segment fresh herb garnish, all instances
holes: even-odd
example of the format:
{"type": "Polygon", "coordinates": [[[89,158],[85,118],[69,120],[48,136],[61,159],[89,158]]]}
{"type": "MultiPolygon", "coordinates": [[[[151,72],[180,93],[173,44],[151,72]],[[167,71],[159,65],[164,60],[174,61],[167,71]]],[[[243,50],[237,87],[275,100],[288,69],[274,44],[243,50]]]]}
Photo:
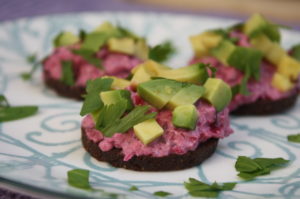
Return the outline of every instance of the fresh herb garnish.
{"type": "Polygon", "coordinates": [[[236,162],[235,167],[238,172],[240,173],[237,175],[246,180],[251,180],[258,176],[269,174],[273,170],[283,166],[287,163],[289,162],[289,161],[282,158],[258,158],[252,159],[245,156],[239,156],[236,162]]]}
{"type": "Polygon", "coordinates": [[[189,178],[189,182],[184,182],[185,189],[186,188],[191,196],[198,197],[217,197],[221,191],[231,190],[235,187],[236,183],[225,183],[222,185],[220,185],[215,182],[214,183],[210,185],[197,180],[193,178],[189,178]]]}
{"type": "Polygon", "coordinates": [[[113,79],[109,78],[96,78],[98,79],[88,81],[86,90],[87,92],[83,105],[81,109],[80,115],[83,116],[94,111],[96,111],[103,107],[103,103],[100,98],[99,93],[103,91],[107,91],[110,90],[113,79]]]}
{"type": "Polygon", "coordinates": [[[300,143],[300,133],[298,134],[296,134],[288,135],[287,138],[289,142],[293,142],[300,143]]]}
{"type": "Polygon", "coordinates": [[[68,177],[68,183],[70,186],[86,190],[90,190],[93,188],[90,186],[89,179],[89,172],[88,170],[80,169],[75,169],[68,171],[67,175],[68,177]]]}
{"type": "Polygon", "coordinates": [[[163,62],[169,59],[176,51],[175,47],[174,46],[171,42],[172,41],[166,41],[162,43],[155,46],[150,49],[149,54],[149,58],[155,61],[159,62],[163,62]]]}
{"type": "Polygon", "coordinates": [[[250,38],[254,38],[262,34],[266,35],[271,41],[275,42],[279,42],[281,38],[280,35],[279,29],[279,25],[270,23],[266,21],[266,24],[261,26],[262,27],[258,28],[249,35],[250,38]]]}
{"type": "Polygon", "coordinates": [[[173,194],[171,194],[171,193],[163,191],[156,191],[158,192],[154,192],[153,195],[161,197],[165,197],[173,194]]]}
{"type": "Polygon", "coordinates": [[[62,74],[61,81],[67,85],[69,86],[73,86],[75,82],[75,80],[73,79],[75,79],[73,70],[72,63],[71,61],[63,61],[61,62],[62,66],[62,74]]]}
{"type": "Polygon", "coordinates": [[[129,189],[129,191],[137,191],[139,189],[135,186],[131,186],[129,189]]]}
{"type": "MultiPolygon", "coordinates": [[[[124,133],[135,125],[144,121],[155,117],[156,116],[156,112],[149,113],[147,114],[150,108],[149,106],[136,106],[135,108],[122,118],[118,118],[113,121],[103,128],[100,129],[103,134],[107,137],[111,137],[112,136],[116,133],[124,133]]],[[[104,116],[107,117],[107,115],[104,116]]],[[[112,105],[115,106],[117,105],[112,105]]]]}
{"type": "Polygon", "coordinates": [[[102,63],[100,59],[100,58],[95,57],[95,52],[91,50],[85,49],[79,49],[71,51],[75,54],[79,55],[85,59],[86,61],[92,65],[93,65],[99,68],[103,68],[102,63]]]}
{"type": "Polygon", "coordinates": [[[4,95],[0,95],[0,122],[16,120],[28,117],[33,115],[37,113],[38,109],[38,107],[36,106],[13,106],[15,107],[10,106],[7,100],[4,95]]]}
{"type": "Polygon", "coordinates": [[[300,61],[300,44],[299,44],[297,45],[296,45],[292,48],[291,53],[292,57],[293,57],[299,61],[300,61]]]}
{"type": "Polygon", "coordinates": [[[32,78],[32,76],[34,73],[38,68],[39,67],[41,66],[41,62],[37,60],[37,56],[34,54],[27,56],[26,59],[27,62],[32,65],[32,67],[30,71],[28,72],[21,73],[21,76],[23,80],[28,80],[32,78]]]}

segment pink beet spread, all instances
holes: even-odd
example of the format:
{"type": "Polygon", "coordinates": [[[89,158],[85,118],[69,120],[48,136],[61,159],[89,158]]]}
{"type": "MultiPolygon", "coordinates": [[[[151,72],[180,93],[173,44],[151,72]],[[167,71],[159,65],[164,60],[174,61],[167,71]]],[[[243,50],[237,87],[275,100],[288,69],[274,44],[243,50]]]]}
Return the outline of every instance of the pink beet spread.
{"type": "MultiPolygon", "coordinates": [[[[259,99],[265,99],[276,100],[287,97],[294,94],[300,90],[300,83],[296,84],[295,88],[291,89],[290,91],[284,92],[279,91],[279,90],[271,85],[272,78],[274,74],[276,69],[274,65],[263,59],[260,72],[260,80],[258,81],[252,79],[247,83],[247,87],[251,94],[246,96],[245,95],[237,94],[232,100],[229,106],[229,110],[231,111],[237,108],[242,105],[254,102],[259,99]]],[[[201,62],[208,63],[217,68],[216,76],[222,79],[226,82],[231,86],[236,85],[240,83],[244,76],[242,72],[237,69],[233,67],[226,66],[221,63],[215,58],[211,56],[205,56],[207,57],[198,58],[194,57],[190,62],[192,64],[201,62]]],[[[239,32],[234,31],[230,33],[230,37],[238,38],[237,45],[246,47],[250,46],[247,36],[239,32]]]]}
{"type": "MultiPolygon", "coordinates": [[[[214,107],[206,102],[199,100],[197,103],[198,114],[199,116],[196,129],[192,131],[180,128],[176,128],[172,123],[172,111],[164,109],[159,111],[156,117],[157,121],[164,130],[164,134],[160,137],[148,145],[144,145],[135,135],[132,129],[125,133],[116,133],[111,138],[103,136],[101,132],[95,129],[95,125],[91,116],[89,115],[84,118],[82,123],[82,127],[85,131],[89,139],[98,144],[99,148],[103,151],[108,151],[113,148],[117,148],[121,149],[124,156],[124,161],[128,161],[134,156],[143,156],[141,155],[156,157],[162,157],[171,154],[184,154],[189,151],[195,150],[199,144],[211,138],[223,138],[229,135],[233,132],[231,128],[228,115],[229,111],[227,108],[222,111],[217,113],[214,107]]],[[[132,100],[135,105],[141,105],[146,103],[135,93],[132,93],[132,100]]],[[[158,111],[153,108],[152,111],[158,111]]]]}
{"type": "Polygon", "coordinates": [[[68,47],[60,47],[56,48],[52,54],[48,56],[44,62],[44,78],[61,79],[62,72],[61,67],[61,61],[72,61],[73,65],[76,82],[75,85],[78,86],[85,86],[87,80],[107,75],[110,76],[114,76],[124,78],[128,76],[132,68],[141,63],[141,60],[131,56],[125,54],[112,52],[108,51],[104,46],[95,56],[102,60],[102,64],[104,67],[104,69],[100,69],[90,64],[79,55],[72,53],[71,49],[78,49],[78,44],[75,45],[68,47]]]}

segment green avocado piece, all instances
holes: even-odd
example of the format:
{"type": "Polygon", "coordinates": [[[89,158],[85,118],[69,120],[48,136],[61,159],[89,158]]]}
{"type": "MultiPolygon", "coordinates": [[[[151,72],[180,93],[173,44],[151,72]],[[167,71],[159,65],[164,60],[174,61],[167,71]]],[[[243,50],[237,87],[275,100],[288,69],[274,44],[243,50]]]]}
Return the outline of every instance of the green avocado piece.
{"type": "Polygon", "coordinates": [[[115,104],[119,102],[120,101],[125,99],[127,102],[127,106],[126,110],[130,110],[134,107],[133,106],[131,98],[131,95],[129,91],[127,90],[114,90],[110,91],[105,91],[100,93],[100,97],[104,104],[105,105],[115,104]]]}
{"type": "Polygon", "coordinates": [[[226,84],[223,80],[215,78],[210,78],[205,82],[204,86],[205,90],[203,97],[205,99],[209,102],[215,107],[218,112],[222,110],[230,103],[232,95],[231,90],[231,89],[228,84],[226,84]]]}
{"type": "Polygon", "coordinates": [[[236,48],[234,44],[227,40],[224,40],[220,42],[219,45],[211,50],[212,55],[218,59],[219,61],[225,65],[228,65],[228,61],[227,61],[230,56],[235,49],[236,48]]]}
{"type": "Polygon", "coordinates": [[[54,46],[57,47],[64,46],[68,46],[76,43],[80,41],[80,38],[72,33],[73,32],[62,32],[56,36],[53,42],[54,46]]]}
{"type": "Polygon", "coordinates": [[[187,104],[185,105],[181,105],[175,108],[172,113],[172,123],[177,127],[188,128],[186,129],[194,130],[196,126],[197,120],[198,119],[197,110],[195,106],[191,104],[187,104]]]}
{"type": "Polygon", "coordinates": [[[261,34],[263,34],[267,36],[271,41],[278,42],[280,41],[280,34],[279,30],[278,25],[274,24],[271,23],[267,20],[261,15],[256,13],[257,14],[254,14],[248,19],[244,25],[243,30],[243,32],[251,38],[253,38],[261,34]]]}
{"type": "Polygon", "coordinates": [[[108,49],[113,52],[118,52],[127,54],[132,55],[135,53],[135,43],[133,39],[131,38],[126,37],[124,38],[110,38],[107,43],[108,49]]]}
{"type": "Polygon", "coordinates": [[[204,93],[204,87],[192,84],[191,84],[184,87],[171,98],[167,105],[167,106],[169,109],[173,109],[177,107],[178,106],[188,104],[194,104],[204,93]]]}
{"type": "Polygon", "coordinates": [[[137,88],[137,91],[139,95],[140,96],[149,103],[159,109],[163,108],[169,101],[185,84],[181,82],[173,81],[175,80],[163,79],[154,79],[156,80],[151,80],[146,82],[140,83],[137,88]]]}
{"type": "Polygon", "coordinates": [[[164,131],[160,125],[159,125],[155,119],[150,119],[133,126],[133,127],[135,135],[136,135],[141,142],[145,145],[149,144],[151,142],[162,135],[164,131]]]}
{"type": "Polygon", "coordinates": [[[208,77],[207,69],[206,68],[205,64],[202,63],[198,64],[194,64],[189,66],[171,70],[162,70],[155,76],[160,77],[171,79],[182,82],[186,82],[198,84],[203,84],[206,80],[208,77]]]}

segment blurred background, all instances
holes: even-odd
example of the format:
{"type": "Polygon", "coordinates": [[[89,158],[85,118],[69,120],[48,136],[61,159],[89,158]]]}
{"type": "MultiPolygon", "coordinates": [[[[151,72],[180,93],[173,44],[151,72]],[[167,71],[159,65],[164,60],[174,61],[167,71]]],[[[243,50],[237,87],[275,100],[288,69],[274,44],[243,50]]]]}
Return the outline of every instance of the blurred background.
{"type": "Polygon", "coordinates": [[[259,12],[278,23],[290,26],[299,30],[300,30],[300,0],[53,0],[49,1],[43,0],[0,0],[0,21],[3,21],[15,19],[23,17],[71,12],[94,11],[94,12],[109,11],[144,11],[178,13],[198,15],[205,15],[245,19],[254,12],[259,12]]]}

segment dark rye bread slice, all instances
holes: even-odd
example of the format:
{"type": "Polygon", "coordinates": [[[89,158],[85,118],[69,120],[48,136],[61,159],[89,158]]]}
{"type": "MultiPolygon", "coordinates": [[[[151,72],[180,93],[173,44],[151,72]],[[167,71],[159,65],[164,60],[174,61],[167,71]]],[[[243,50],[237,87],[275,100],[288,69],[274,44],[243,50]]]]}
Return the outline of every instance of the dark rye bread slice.
{"type": "Polygon", "coordinates": [[[85,87],[73,86],[69,86],[60,81],[56,79],[50,78],[46,76],[45,75],[44,81],[47,86],[52,89],[59,95],[65,97],[72,98],[78,100],[83,100],[83,96],[86,92],[85,91],[85,87]]]}
{"type": "Polygon", "coordinates": [[[112,150],[105,152],[98,147],[98,143],[93,142],[88,138],[84,129],[82,127],[82,143],[84,147],[89,154],[95,158],[100,161],[106,162],[112,165],[112,166],[122,168],[139,171],[163,171],[180,170],[188,168],[199,165],[203,161],[211,156],[215,151],[218,143],[218,139],[210,139],[205,142],[200,144],[194,151],[190,151],[183,155],[179,155],[173,154],[163,157],[139,156],[135,156],[127,161],[123,161],[123,154],[121,153],[121,149],[113,148],[112,150]]]}
{"type": "Polygon", "coordinates": [[[253,103],[243,105],[239,107],[235,110],[231,112],[231,114],[236,115],[268,115],[280,113],[286,111],[295,105],[295,104],[297,100],[298,94],[296,91],[296,93],[288,97],[283,98],[278,100],[260,99],[253,103]]]}

